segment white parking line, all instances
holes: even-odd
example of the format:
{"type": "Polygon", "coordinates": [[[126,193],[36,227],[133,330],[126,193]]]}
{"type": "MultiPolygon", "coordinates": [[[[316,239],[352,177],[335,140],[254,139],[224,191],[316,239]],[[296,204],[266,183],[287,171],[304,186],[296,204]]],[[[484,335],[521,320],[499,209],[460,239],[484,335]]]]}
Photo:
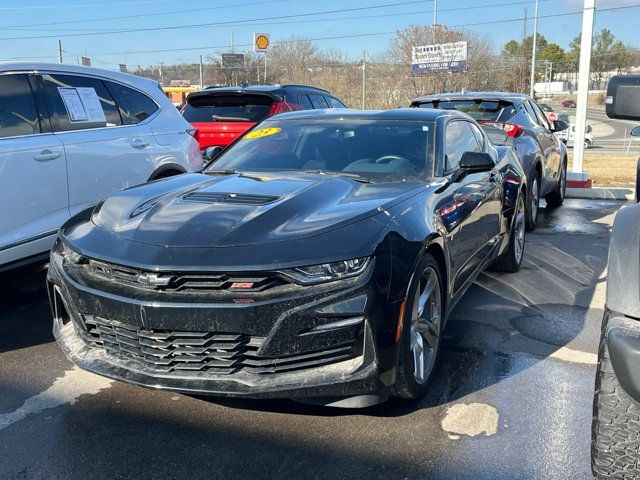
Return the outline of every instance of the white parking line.
{"type": "Polygon", "coordinates": [[[566,347],[561,347],[549,355],[549,357],[566,362],[573,363],[577,363],[591,365],[597,365],[597,354],[576,350],[566,347]]]}
{"type": "Polygon", "coordinates": [[[97,393],[102,390],[110,387],[113,381],[82,370],[75,366],[72,370],[66,371],[63,376],[55,380],[53,384],[46,390],[26,400],[21,407],[12,412],[0,415],[0,430],[1,430],[23,419],[29,414],[36,413],[65,404],[73,404],[81,395],[92,395],[97,393]]]}

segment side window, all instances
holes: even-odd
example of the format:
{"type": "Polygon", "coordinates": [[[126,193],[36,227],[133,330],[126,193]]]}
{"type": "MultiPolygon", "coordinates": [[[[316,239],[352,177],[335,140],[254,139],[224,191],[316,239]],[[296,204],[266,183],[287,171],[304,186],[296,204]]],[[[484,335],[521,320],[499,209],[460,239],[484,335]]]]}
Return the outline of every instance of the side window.
{"type": "Polygon", "coordinates": [[[298,97],[298,103],[300,106],[302,110],[309,110],[314,108],[308,96],[304,94],[299,94],[298,97]]]}
{"type": "Polygon", "coordinates": [[[536,125],[539,125],[539,121],[529,101],[524,101],[523,104],[526,111],[529,117],[531,122],[536,125]]]}
{"type": "Polygon", "coordinates": [[[110,91],[116,99],[118,104],[123,123],[126,125],[132,125],[143,121],[155,113],[158,109],[158,105],[150,98],[138,91],[120,84],[113,82],[106,82],[110,91]]]}
{"type": "Polygon", "coordinates": [[[329,104],[330,108],[348,108],[344,104],[335,98],[333,97],[326,96],[325,98],[329,104]]]}
{"type": "Polygon", "coordinates": [[[452,171],[458,169],[463,153],[470,151],[481,152],[482,150],[472,129],[472,124],[466,121],[455,121],[450,123],[446,126],[445,139],[445,171],[452,171]]]}
{"type": "Polygon", "coordinates": [[[483,151],[485,146],[485,139],[480,129],[477,125],[471,123],[469,124],[474,135],[475,136],[481,151],[483,151]]]}
{"type": "Polygon", "coordinates": [[[313,105],[313,108],[318,109],[330,108],[327,102],[324,97],[324,96],[317,94],[310,94],[309,97],[313,105]]]}
{"type": "Polygon", "coordinates": [[[113,98],[100,79],[88,77],[71,75],[43,74],[42,76],[47,94],[51,102],[52,115],[57,131],[71,131],[92,128],[120,126],[122,121],[115,102],[113,98]]]}
{"type": "Polygon", "coordinates": [[[37,111],[31,89],[26,75],[18,74],[13,75],[6,75],[0,76],[0,137],[7,137],[36,134],[40,132],[40,128],[37,111]]]}
{"type": "Polygon", "coordinates": [[[547,118],[540,108],[535,102],[531,102],[532,106],[537,117],[540,125],[549,130],[550,130],[550,126],[547,118]]]}

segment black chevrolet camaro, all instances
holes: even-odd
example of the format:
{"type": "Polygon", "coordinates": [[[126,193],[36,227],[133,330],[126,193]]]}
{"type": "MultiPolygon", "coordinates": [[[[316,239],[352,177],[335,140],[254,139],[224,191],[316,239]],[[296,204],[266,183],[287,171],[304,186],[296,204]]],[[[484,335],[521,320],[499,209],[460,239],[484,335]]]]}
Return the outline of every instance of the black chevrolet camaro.
{"type": "Polygon", "coordinates": [[[86,370],[135,384],[198,394],[228,396],[301,398],[329,405],[364,406],[393,396],[412,400],[424,394],[437,357],[441,334],[449,313],[477,275],[486,268],[513,273],[519,269],[524,251],[524,214],[526,179],[511,147],[494,147],[473,119],[456,111],[400,109],[391,111],[318,110],[283,114],[263,121],[221,154],[204,172],[157,181],[120,192],[69,220],[61,229],[51,255],[48,283],[57,341],[71,360],[86,370]]]}

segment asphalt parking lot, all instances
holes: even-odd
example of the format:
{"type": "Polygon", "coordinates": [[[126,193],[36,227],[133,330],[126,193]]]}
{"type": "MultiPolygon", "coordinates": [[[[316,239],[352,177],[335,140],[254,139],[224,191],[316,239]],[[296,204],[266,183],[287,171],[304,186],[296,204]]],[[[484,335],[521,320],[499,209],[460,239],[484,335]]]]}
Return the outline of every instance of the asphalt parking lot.
{"type": "Polygon", "coordinates": [[[614,213],[625,203],[608,201],[570,200],[553,212],[543,208],[538,231],[528,236],[523,270],[514,276],[484,272],[457,308],[450,323],[431,392],[417,404],[390,402],[365,410],[355,411],[314,407],[290,401],[253,401],[195,397],[144,389],[109,380],[78,370],[67,360],[52,339],[50,314],[44,287],[45,270],[41,268],[0,279],[0,479],[171,478],[433,478],[441,479],[590,478],[589,460],[591,407],[598,339],[604,301],[607,250],[614,213]]]}

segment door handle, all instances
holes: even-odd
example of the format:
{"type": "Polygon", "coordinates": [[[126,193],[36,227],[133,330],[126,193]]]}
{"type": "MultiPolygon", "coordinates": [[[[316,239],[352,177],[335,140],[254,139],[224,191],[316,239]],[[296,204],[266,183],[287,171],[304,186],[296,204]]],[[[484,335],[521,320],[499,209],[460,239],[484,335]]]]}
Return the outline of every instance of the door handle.
{"type": "Polygon", "coordinates": [[[148,147],[150,144],[150,142],[143,140],[139,139],[135,139],[129,144],[134,148],[139,148],[139,149],[148,147]]]}
{"type": "Polygon", "coordinates": [[[33,156],[34,160],[41,162],[44,162],[54,160],[62,156],[62,152],[53,152],[50,150],[46,149],[41,152],[40,153],[33,156]]]}

